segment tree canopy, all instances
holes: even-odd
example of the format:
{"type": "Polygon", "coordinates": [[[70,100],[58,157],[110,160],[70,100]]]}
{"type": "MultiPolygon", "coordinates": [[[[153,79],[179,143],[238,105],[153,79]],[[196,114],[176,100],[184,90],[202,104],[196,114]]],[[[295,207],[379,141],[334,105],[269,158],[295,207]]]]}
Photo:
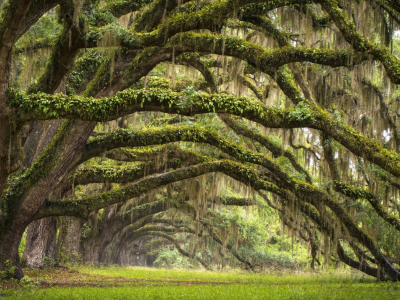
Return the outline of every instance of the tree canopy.
{"type": "MultiPolygon", "coordinates": [[[[10,264],[18,268],[8,276],[23,277],[17,248],[28,225],[41,219],[62,216],[78,217],[93,230],[102,219],[95,246],[87,251],[90,260],[103,261],[106,247],[114,247],[118,255],[123,244],[144,236],[156,236],[171,242],[181,254],[193,258],[197,248],[186,251],[173,233],[181,232],[196,237],[195,244],[211,240],[252,270],[254,265],[237,251],[238,229],[234,221],[229,222],[235,237],[229,236],[229,226],[217,226],[220,215],[214,207],[258,206],[265,211],[275,211],[294,237],[309,244],[313,265],[316,250],[322,251],[326,262],[333,259],[382,280],[400,280],[399,233],[400,229],[399,182],[400,173],[399,98],[400,69],[399,50],[400,4],[390,0],[358,1],[314,0],[257,1],[243,0],[174,0],[134,1],[6,0],[1,3],[0,38],[0,137],[0,270],[6,270],[10,264]],[[190,216],[189,221],[173,216],[176,211],[190,216]]],[[[195,256],[200,264],[209,266],[204,256],[195,256]]]]}

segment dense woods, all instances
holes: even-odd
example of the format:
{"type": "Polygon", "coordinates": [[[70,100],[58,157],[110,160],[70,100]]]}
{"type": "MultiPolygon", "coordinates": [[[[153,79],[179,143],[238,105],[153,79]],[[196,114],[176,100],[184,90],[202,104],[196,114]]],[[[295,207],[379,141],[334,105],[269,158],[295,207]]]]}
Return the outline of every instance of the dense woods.
{"type": "Polygon", "coordinates": [[[286,250],[300,248],[307,252],[309,267],[341,263],[378,279],[396,281],[400,279],[400,133],[399,129],[400,83],[399,37],[400,4],[393,0],[338,1],[334,0],[253,1],[247,0],[145,0],[141,1],[125,0],[5,0],[0,3],[0,211],[0,269],[5,277],[23,278],[19,248],[22,238],[25,242],[22,264],[38,268],[69,260],[95,264],[169,264],[168,255],[186,256],[187,262],[211,269],[228,265],[259,271],[272,260],[262,248],[269,244],[289,244],[286,250]]]}

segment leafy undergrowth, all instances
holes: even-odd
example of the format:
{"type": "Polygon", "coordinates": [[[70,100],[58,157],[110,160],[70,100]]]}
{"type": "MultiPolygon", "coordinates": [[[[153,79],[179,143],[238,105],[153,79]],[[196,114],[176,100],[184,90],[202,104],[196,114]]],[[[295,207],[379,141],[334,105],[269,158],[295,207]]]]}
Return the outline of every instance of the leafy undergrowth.
{"type": "Polygon", "coordinates": [[[232,272],[189,271],[181,270],[172,270],[141,268],[129,268],[109,267],[99,268],[81,267],[74,269],[60,267],[43,270],[25,269],[26,276],[19,284],[15,281],[0,281],[0,298],[13,299],[137,299],[280,299],[398,299],[400,292],[400,283],[377,283],[372,279],[357,274],[341,273],[308,273],[302,272],[291,274],[255,274],[232,272]]]}

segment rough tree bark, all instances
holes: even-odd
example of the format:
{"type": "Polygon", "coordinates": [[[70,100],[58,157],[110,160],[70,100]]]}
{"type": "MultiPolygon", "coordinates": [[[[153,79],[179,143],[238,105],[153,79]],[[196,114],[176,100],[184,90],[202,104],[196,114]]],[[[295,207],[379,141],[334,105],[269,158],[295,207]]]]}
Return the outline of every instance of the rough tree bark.
{"type": "Polygon", "coordinates": [[[55,217],[51,217],[35,221],[30,224],[27,231],[26,241],[24,253],[22,258],[22,262],[25,266],[33,268],[39,268],[50,267],[58,264],[57,245],[56,241],[57,231],[57,221],[55,217]]]}
{"type": "Polygon", "coordinates": [[[83,223],[81,219],[73,217],[61,217],[60,220],[58,242],[57,240],[57,245],[59,261],[63,263],[70,262],[74,263],[81,261],[81,249],[80,245],[81,231],[83,223]]]}

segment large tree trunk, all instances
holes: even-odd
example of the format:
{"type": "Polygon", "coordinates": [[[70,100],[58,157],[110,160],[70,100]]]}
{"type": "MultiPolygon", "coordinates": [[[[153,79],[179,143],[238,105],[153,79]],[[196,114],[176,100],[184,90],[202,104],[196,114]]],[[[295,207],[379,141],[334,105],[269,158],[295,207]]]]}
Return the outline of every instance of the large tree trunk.
{"type": "Polygon", "coordinates": [[[125,245],[123,245],[121,249],[120,248],[118,252],[119,260],[117,263],[121,266],[125,266],[129,265],[129,258],[127,254],[130,252],[127,250],[125,245]]]}
{"type": "Polygon", "coordinates": [[[112,264],[114,264],[123,265],[123,261],[122,256],[126,253],[125,246],[126,248],[126,244],[121,244],[118,238],[118,241],[117,241],[107,257],[107,261],[112,264]]]}
{"type": "MultiPolygon", "coordinates": [[[[1,203],[1,197],[9,174],[10,156],[10,142],[11,132],[10,115],[10,111],[6,103],[6,92],[9,86],[9,75],[11,63],[11,51],[4,51],[2,45],[0,45],[0,69],[2,70],[2,74],[0,77],[0,205],[1,203]]],[[[0,222],[2,219],[1,204],[0,206],[0,222]]]]}
{"type": "Polygon", "coordinates": [[[57,121],[39,121],[33,122],[31,130],[24,145],[24,149],[25,157],[23,164],[24,168],[29,168],[32,164],[37,158],[43,150],[51,141],[57,132],[58,128],[62,123],[62,119],[57,121]]]}
{"type": "MultiPolygon", "coordinates": [[[[21,23],[26,21],[25,16],[30,8],[32,0],[10,1],[10,5],[3,7],[8,18],[1,18],[2,27],[0,37],[0,69],[2,73],[0,77],[0,271],[5,271],[17,268],[14,272],[9,272],[9,277],[22,278],[23,274],[18,253],[18,248],[24,231],[30,222],[34,220],[34,215],[36,211],[44,202],[47,196],[63,178],[69,170],[68,168],[80,157],[72,155],[82,149],[92,128],[85,125],[83,132],[88,133],[81,135],[77,132],[71,132],[71,147],[67,140],[64,145],[59,144],[61,151],[55,149],[54,153],[61,153],[56,159],[48,164],[53,167],[48,169],[44,176],[37,176],[35,182],[25,185],[26,190],[21,191],[20,195],[10,199],[1,198],[5,193],[5,188],[8,176],[19,168],[22,163],[22,153],[19,130],[23,124],[18,123],[18,118],[14,115],[15,111],[9,108],[6,97],[8,88],[10,84],[10,74],[12,47],[16,41],[24,31],[20,32],[21,23]]],[[[54,85],[58,86],[61,80],[69,70],[66,66],[65,59],[60,62],[65,71],[61,71],[52,64],[51,68],[56,72],[48,72],[54,85]]],[[[68,58],[77,53],[69,48],[61,47],[66,52],[70,52],[68,58]]],[[[51,94],[56,88],[49,85],[47,90],[41,90],[51,94]]],[[[43,8],[36,12],[38,17],[44,13],[43,8]]],[[[65,58],[57,55],[53,57],[55,61],[65,58]]],[[[34,178],[34,176],[29,176],[24,183],[29,182],[29,178],[34,178]]],[[[71,43],[71,39],[66,39],[67,43],[71,43]]],[[[44,170],[36,170],[40,173],[44,170]]],[[[34,16],[30,19],[36,20],[34,16]]]]}
{"type": "Polygon", "coordinates": [[[57,253],[56,236],[57,232],[56,219],[55,217],[51,217],[38,220],[33,222],[29,225],[26,240],[25,248],[23,257],[22,261],[27,267],[38,268],[49,267],[57,264],[57,253]]]}
{"type": "Polygon", "coordinates": [[[61,217],[60,220],[59,234],[57,246],[59,256],[59,263],[65,263],[72,262],[72,263],[81,261],[80,252],[80,243],[81,231],[83,223],[82,220],[74,217],[61,217]]]}
{"type": "MultiPolygon", "coordinates": [[[[10,250],[18,253],[18,246],[25,228],[35,219],[35,215],[40,208],[45,202],[51,191],[57,189],[57,186],[68,173],[72,167],[79,159],[82,153],[86,141],[94,127],[94,123],[69,121],[61,133],[59,130],[58,141],[54,150],[56,154],[48,159],[54,160],[49,164],[52,168],[45,173],[45,175],[19,198],[9,203],[13,205],[10,206],[7,217],[2,220],[2,226],[0,231],[4,234],[4,239],[0,235],[0,247],[5,247],[1,251],[0,259],[6,258],[0,262],[0,270],[4,270],[6,261],[9,257],[19,269],[15,277],[22,278],[23,272],[20,268],[19,256],[7,253],[10,243],[17,248],[10,250]],[[16,232],[19,234],[12,234],[16,232]]],[[[63,244],[66,249],[73,249],[67,253],[79,255],[80,224],[79,229],[75,235],[76,239],[75,243],[71,242],[74,240],[71,234],[65,239],[63,244]],[[72,247],[71,243],[78,246],[72,247]]],[[[38,173],[43,170],[37,170],[38,173]]]]}
{"type": "MultiPolygon", "coordinates": [[[[57,256],[56,237],[57,231],[56,218],[52,217],[34,221],[28,226],[28,230],[22,264],[34,268],[42,268],[46,266],[51,266],[57,263],[57,256]]],[[[30,167],[34,161],[51,141],[62,122],[61,120],[48,122],[38,121],[33,123],[31,131],[24,145],[24,151],[26,155],[23,165],[26,168],[30,167]]]]}
{"type": "Polygon", "coordinates": [[[22,236],[25,230],[26,226],[22,226],[19,228],[8,228],[0,233],[0,270],[7,273],[5,273],[7,278],[14,278],[21,279],[24,275],[21,268],[19,253],[19,247],[22,236]]]}
{"type": "Polygon", "coordinates": [[[86,263],[96,266],[99,265],[100,261],[99,256],[100,258],[100,246],[98,242],[94,241],[87,241],[82,245],[83,255],[83,262],[86,263]]]}
{"type": "MultiPolygon", "coordinates": [[[[107,263],[107,256],[106,249],[109,244],[113,239],[114,235],[113,227],[115,223],[115,217],[116,217],[113,204],[105,209],[105,214],[107,217],[103,224],[99,225],[98,232],[92,232],[92,235],[83,243],[82,248],[84,251],[84,261],[91,264],[96,265],[100,263],[107,263]]],[[[103,190],[108,191],[110,188],[110,186],[106,186],[103,190]]]]}

